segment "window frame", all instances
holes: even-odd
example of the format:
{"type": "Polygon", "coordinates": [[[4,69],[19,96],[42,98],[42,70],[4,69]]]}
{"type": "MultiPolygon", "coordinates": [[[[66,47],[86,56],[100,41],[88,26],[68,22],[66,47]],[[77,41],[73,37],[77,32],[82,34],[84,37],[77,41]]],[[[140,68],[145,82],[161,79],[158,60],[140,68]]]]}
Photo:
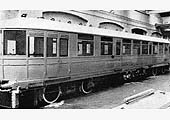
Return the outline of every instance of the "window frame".
{"type": "Polygon", "coordinates": [[[149,41],[142,41],[142,45],[141,43],[142,49],[142,55],[149,55],[149,41]],[[144,53],[144,50],[148,51],[146,52],[148,53],[144,53]],[[144,47],[147,47],[147,49],[144,49],[144,47]]]}
{"type": "MultiPolygon", "coordinates": [[[[129,39],[122,39],[122,54],[123,56],[131,56],[132,55],[132,40],[129,39]],[[124,47],[124,45],[130,45],[130,53],[127,54],[127,53],[124,53],[124,50],[125,50],[125,52],[126,52],[126,48],[125,49],[123,48],[124,47]],[[125,43],[124,41],[126,41],[125,43]],[[129,41],[128,43],[127,41],[129,41]]],[[[125,47],[126,47],[126,46],[125,47]]]]}
{"type": "Polygon", "coordinates": [[[133,55],[138,56],[142,55],[141,54],[141,40],[133,40],[133,46],[132,47],[133,51],[133,55]],[[134,47],[136,50],[137,47],[135,46],[138,46],[139,52],[139,54],[137,50],[137,54],[134,54],[134,47]]]}
{"type": "Polygon", "coordinates": [[[157,42],[153,42],[152,47],[153,50],[152,51],[153,55],[158,55],[159,53],[159,43],[157,42]],[[155,47],[156,45],[157,47],[156,48],[158,49],[155,49],[155,47]],[[156,52],[154,51],[157,50],[156,52]],[[156,44],[155,45],[155,43],[156,43],[156,44]]]}
{"type": "Polygon", "coordinates": [[[101,40],[100,45],[101,43],[100,51],[100,55],[113,55],[113,37],[111,37],[101,36],[101,40]],[[105,46],[106,44],[108,47],[108,48],[107,52],[109,53],[105,54],[105,49],[106,51],[105,46]],[[107,41],[107,39],[108,39],[108,40],[107,41]],[[109,39],[110,39],[110,40],[109,41],[109,39]],[[109,46],[110,46],[110,47],[109,48],[109,46]],[[102,50],[102,48],[103,48],[103,49],[102,50]]]}
{"type": "MultiPolygon", "coordinates": [[[[59,56],[59,51],[58,53],[59,49],[58,47],[59,47],[58,43],[59,44],[58,40],[59,38],[59,32],[57,31],[46,31],[46,36],[45,34],[46,40],[46,57],[49,58],[55,58],[59,56]],[[53,48],[53,43],[57,43],[56,44],[56,54],[53,54],[52,56],[48,56],[48,38],[53,39],[52,41],[52,46],[53,48]],[[56,41],[54,42],[53,40],[56,39],[56,41]],[[54,55],[55,56],[53,56],[53,55],[54,55]]],[[[52,49],[52,51],[53,51],[53,50],[52,49]]]]}
{"type": "MultiPolygon", "coordinates": [[[[17,57],[26,57],[27,55],[27,30],[25,29],[1,29],[2,33],[1,31],[2,37],[2,44],[3,42],[2,47],[2,53],[0,53],[4,56],[17,57]],[[14,54],[10,54],[12,55],[5,54],[5,47],[4,49],[5,45],[4,46],[5,41],[4,43],[5,37],[5,31],[25,31],[25,54],[24,55],[14,54]]],[[[16,48],[17,50],[17,45],[16,48]]]]}
{"type": "MultiPolygon", "coordinates": [[[[28,37],[27,35],[28,39],[28,58],[42,58],[46,56],[44,52],[46,47],[45,48],[44,44],[46,40],[44,39],[46,39],[45,32],[44,30],[28,30],[28,37]],[[43,39],[43,56],[30,56],[30,37],[34,37],[34,39],[37,37],[42,37],[43,39]]],[[[35,48],[35,44],[34,42],[34,46],[35,48]]],[[[46,44],[45,43],[45,45],[46,45],[46,44]]]]}
{"type": "Polygon", "coordinates": [[[159,55],[163,55],[164,53],[164,43],[159,43],[159,48],[158,52],[159,50],[159,55]],[[162,47],[163,48],[160,47],[161,45],[162,47]]]}
{"type": "Polygon", "coordinates": [[[115,55],[117,56],[121,56],[122,54],[122,40],[116,40],[115,43],[115,55]],[[119,54],[117,54],[117,43],[120,43],[119,52],[119,54]]]}
{"type": "Polygon", "coordinates": [[[59,43],[59,48],[58,51],[59,49],[58,53],[59,51],[58,57],[69,57],[69,38],[60,37],[60,38],[56,40],[60,40],[58,41],[59,43]],[[61,43],[61,40],[66,40],[67,42],[67,46],[66,49],[67,47],[66,53],[67,51],[67,55],[61,55],[61,45],[60,47],[61,43]]]}
{"type": "Polygon", "coordinates": [[[168,50],[169,44],[167,43],[165,43],[164,52],[165,56],[166,54],[167,56],[169,51],[168,50]]]}
{"type": "Polygon", "coordinates": [[[76,49],[77,56],[94,56],[94,43],[95,45],[94,39],[94,35],[89,34],[79,34],[81,33],[77,34],[77,51],[76,49]],[[90,44],[90,53],[87,53],[87,45],[90,44]],[[81,54],[79,54],[79,48],[80,50],[79,46],[81,43],[82,48],[81,46],[82,50],[81,51],[83,52],[81,54]],[[86,38],[85,36],[87,35],[89,37],[86,38]]]}
{"type": "Polygon", "coordinates": [[[153,54],[153,42],[149,42],[148,47],[148,54],[151,55],[153,54]]]}

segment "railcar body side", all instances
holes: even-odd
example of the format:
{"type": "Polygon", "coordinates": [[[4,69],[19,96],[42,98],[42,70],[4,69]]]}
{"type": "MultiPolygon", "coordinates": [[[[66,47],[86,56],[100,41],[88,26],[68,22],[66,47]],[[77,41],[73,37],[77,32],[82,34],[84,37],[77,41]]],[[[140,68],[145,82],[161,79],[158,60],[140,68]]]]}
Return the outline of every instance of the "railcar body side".
{"type": "Polygon", "coordinates": [[[106,30],[81,26],[69,25],[52,21],[29,19],[23,18],[25,19],[18,19],[3,21],[1,22],[0,39],[0,81],[1,79],[0,105],[15,108],[20,106],[21,100],[24,104],[23,98],[27,98],[32,99],[33,105],[37,105],[39,101],[43,101],[43,93],[45,88],[52,85],[59,86],[68,86],[64,83],[67,83],[104,76],[122,73],[128,71],[134,71],[143,68],[152,68],[161,66],[169,67],[170,59],[170,54],[169,41],[152,37],[130,34],[110,30],[106,30]],[[27,92],[31,90],[31,93],[27,92]],[[28,97],[32,95],[32,98],[28,97]],[[3,99],[4,95],[6,99],[3,99]]]}

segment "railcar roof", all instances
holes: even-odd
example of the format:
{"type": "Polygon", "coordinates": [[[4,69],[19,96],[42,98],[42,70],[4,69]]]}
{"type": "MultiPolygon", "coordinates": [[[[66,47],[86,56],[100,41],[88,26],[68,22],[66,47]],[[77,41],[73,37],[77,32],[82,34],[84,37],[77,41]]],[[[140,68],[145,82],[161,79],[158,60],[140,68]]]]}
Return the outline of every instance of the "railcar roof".
{"type": "Polygon", "coordinates": [[[53,30],[69,32],[80,33],[91,34],[105,36],[115,37],[131,39],[141,40],[148,41],[157,42],[170,43],[167,39],[165,39],[153,37],[143,35],[139,35],[130,33],[123,32],[111,30],[99,28],[91,27],[77,25],[65,23],[54,21],[44,19],[28,18],[16,18],[12,19],[6,20],[1,20],[0,23],[0,28],[3,29],[36,29],[49,30],[53,30]]]}

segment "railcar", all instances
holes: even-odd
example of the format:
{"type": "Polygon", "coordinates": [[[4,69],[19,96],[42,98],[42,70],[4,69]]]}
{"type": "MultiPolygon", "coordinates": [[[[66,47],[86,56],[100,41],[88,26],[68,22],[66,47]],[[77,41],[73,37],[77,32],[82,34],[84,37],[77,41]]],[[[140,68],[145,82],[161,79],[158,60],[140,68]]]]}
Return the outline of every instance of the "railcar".
{"type": "MultiPolygon", "coordinates": [[[[12,108],[20,108],[32,106],[38,106],[42,103],[53,103],[63,94],[79,90],[86,94],[91,92],[97,83],[96,81],[100,81],[105,76],[118,75],[122,76],[123,80],[125,81],[131,78],[149,73],[155,75],[158,73],[163,73],[169,70],[170,56],[170,42],[166,39],[134,34],[85,26],[69,24],[42,19],[24,18],[16,18],[7,20],[0,21],[0,106],[12,108]]],[[[111,79],[112,81],[116,81],[117,77],[111,79]]]]}

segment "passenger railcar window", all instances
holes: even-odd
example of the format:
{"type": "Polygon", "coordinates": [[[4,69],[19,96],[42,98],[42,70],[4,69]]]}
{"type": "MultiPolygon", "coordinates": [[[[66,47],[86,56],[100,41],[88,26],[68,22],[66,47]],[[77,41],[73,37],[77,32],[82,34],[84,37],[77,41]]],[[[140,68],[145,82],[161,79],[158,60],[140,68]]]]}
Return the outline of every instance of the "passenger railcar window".
{"type": "Polygon", "coordinates": [[[61,57],[65,57],[68,56],[68,39],[64,38],[60,38],[59,45],[59,53],[61,57]]]}
{"type": "Polygon", "coordinates": [[[149,43],[149,53],[151,56],[152,52],[152,43],[149,43]]]}
{"type": "Polygon", "coordinates": [[[57,55],[57,38],[47,37],[47,57],[56,57],[57,55]]]}
{"type": "Polygon", "coordinates": [[[164,47],[165,54],[168,54],[168,44],[165,44],[165,49],[164,47]]]}
{"type": "Polygon", "coordinates": [[[153,54],[158,54],[158,43],[153,43],[153,54]]]}
{"type": "Polygon", "coordinates": [[[163,43],[159,43],[159,54],[163,54],[163,43]]]}
{"type": "Polygon", "coordinates": [[[44,54],[44,37],[29,37],[29,57],[43,57],[44,56],[43,52],[44,54]]]}
{"type": "MultiPolygon", "coordinates": [[[[0,43],[2,43],[2,30],[0,30],[0,43]]],[[[3,51],[2,47],[2,44],[0,44],[0,57],[2,54],[2,49],[3,51]]]]}
{"type": "Polygon", "coordinates": [[[5,30],[4,33],[4,40],[3,45],[4,43],[3,47],[4,45],[3,51],[4,49],[4,55],[26,55],[26,31],[22,30],[5,30]]]}
{"type": "Polygon", "coordinates": [[[144,55],[148,54],[148,42],[146,41],[142,41],[142,54],[146,54],[144,55]]]}
{"type": "Polygon", "coordinates": [[[120,55],[121,51],[121,43],[122,42],[118,41],[116,43],[116,55],[120,55]]]}
{"type": "Polygon", "coordinates": [[[133,41],[133,55],[140,55],[140,41],[134,40],[133,41]]]}
{"type": "Polygon", "coordinates": [[[111,37],[101,37],[101,55],[112,55],[112,50],[113,42],[112,44],[113,41],[111,37]]]}
{"type": "Polygon", "coordinates": [[[123,46],[122,51],[123,55],[131,55],[131,40],[124,39],[123,42],[123,46]]]}
{"type": "Polygon", "coordinates": [[[78,47],[77,45],[78,49],[78,55],[81,56],[89,56],[93,55],[94,43],[93,41],[94,37],[93,35],[83,34],[78,34],[78,47]]]}

